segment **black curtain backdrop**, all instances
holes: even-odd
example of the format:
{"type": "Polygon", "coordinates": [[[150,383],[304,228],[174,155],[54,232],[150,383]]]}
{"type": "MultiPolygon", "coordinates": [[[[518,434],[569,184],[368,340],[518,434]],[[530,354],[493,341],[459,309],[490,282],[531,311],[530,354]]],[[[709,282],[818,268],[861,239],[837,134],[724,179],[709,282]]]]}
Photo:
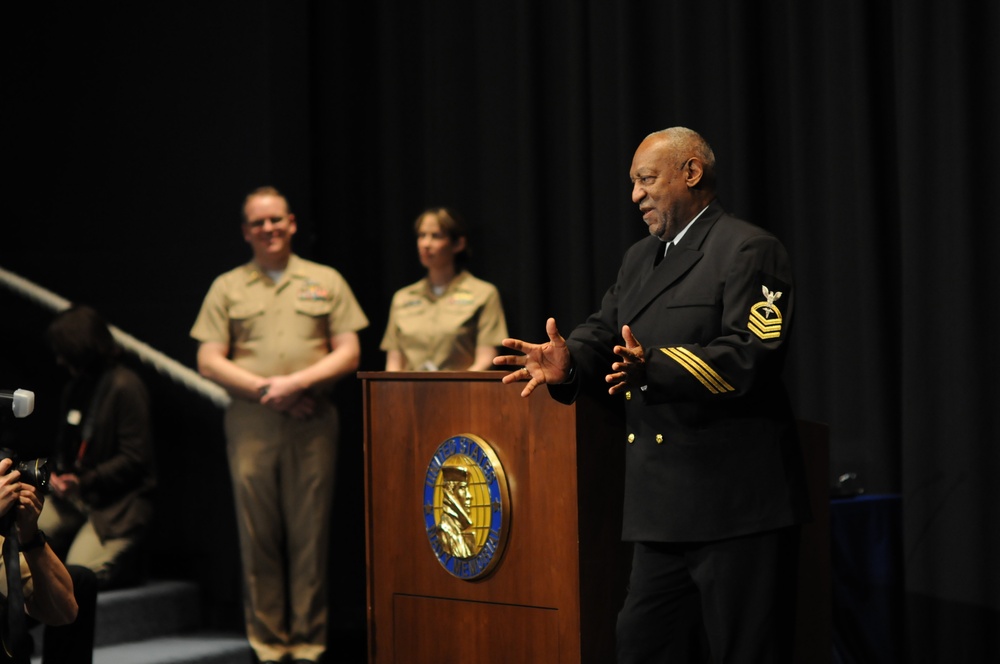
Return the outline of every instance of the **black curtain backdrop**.
{"type": "MultiPolygon", "coordinates": [[[[788,376],[800,417],[831,426],[831,477],[855,471],[867,492],[902,493],[907,662],[983,662],[1000,657],[1000,501],[996,487],[1000,456],[997,420],[998,216],[991,198],[1000,184],[1000,3],[858,0],[684,3],[571,1],[333,3],[223,0],[208,3],[54,3],[24,6],[3,26],[4,213],[0,266],[70,300],[93,304],[115,325],[193,368],[195,346],[187,334],[212,277],[249,257],[238,228],[242,196],[261,183],[285,191],[300,222],[298,253],[336,266],[353,286],[373,325],[362,334],[364,370],[380,370],[385,359],[378,348],[392,291],[420,276],[411,227],[418,212],[428,205],[453,205],[473,223],[474,272],[500,287],[512,335],[540,341],[549,315],[567,332],[590,313],[615,277],[623,251],[647,232],[630,197],[630,155],[646,133],[678,124],[698,129],[716,148],[723,205],[782,236],[797,266],[800,307],[788,376]]],[[[195,574],[212,589],[212,610],[225,617],[239,602],[235,537],[218,410],[145,369],[156,402],[158,457],[163,478],[156,572],[195,574]]],[[[23,447],[44,453],[60,376],[39,340],[50,315],[33,303],[0,288],[0,387],[35,389],[39,411],[18,425],[23,447]]],[[[360,395],[356,380],[338,387],[348,414],[338,488],[337,607],[363,621],[361,438],[360,395]]]]}

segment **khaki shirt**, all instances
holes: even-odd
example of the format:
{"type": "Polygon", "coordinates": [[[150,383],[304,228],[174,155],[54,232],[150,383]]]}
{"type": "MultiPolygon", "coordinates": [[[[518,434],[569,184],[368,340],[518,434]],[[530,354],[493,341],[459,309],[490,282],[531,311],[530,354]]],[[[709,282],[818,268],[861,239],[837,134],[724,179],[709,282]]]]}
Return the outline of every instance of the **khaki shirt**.
{"type": "Polygon", "coordinates": [[[494,285],[476,278],[466,271],[461,271],[440,297],[434,295],[429,281],[425,278],[396,292],[391,303],[388,323],[380,348],[384,351],[397,350],[402,352],[405,358],[404,370],[465,370],[473,363],[477,346],[498,346],[508,335],[505,318],[498,291],[494,285]]]}
{"type": "Polygon", "coordinates": [[[231,361],[260,376],[286,375],[316,363],[331,351],[330,339],[339,333],[357,331],[368,326],[368,321],[345,279],[335,269],[292,255],[280,280],[276,283],[252,261],[221,275],[212,283],[190,335],[200,342],[219,342],[229,346],[231,361]]]}

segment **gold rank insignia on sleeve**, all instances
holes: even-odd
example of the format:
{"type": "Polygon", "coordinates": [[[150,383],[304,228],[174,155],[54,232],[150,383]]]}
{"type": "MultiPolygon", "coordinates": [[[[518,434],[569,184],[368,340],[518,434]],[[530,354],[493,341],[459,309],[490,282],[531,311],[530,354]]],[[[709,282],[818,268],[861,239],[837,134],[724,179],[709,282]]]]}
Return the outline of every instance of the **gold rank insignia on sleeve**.
{"type": "Polygon", "coordinates": [[[733,387],[716,371],[702,359],[687,349],[680,347],[671,347],[667,348],[660,348],[661,352],[677,362],[693,376],[707,389],[713,394],[721,394],[734,391],[733,387]]]}
{"type": "Polygon", "coordinates": [[[755,303],[750,310],[748,326],[751,331],[763,340],[779,338],[781,334],[782,322],[782,315],[774,303],[782,296],[782,292],[769,291],[766,286],[762,286],[762,291],[767,301],[755,303]]]}

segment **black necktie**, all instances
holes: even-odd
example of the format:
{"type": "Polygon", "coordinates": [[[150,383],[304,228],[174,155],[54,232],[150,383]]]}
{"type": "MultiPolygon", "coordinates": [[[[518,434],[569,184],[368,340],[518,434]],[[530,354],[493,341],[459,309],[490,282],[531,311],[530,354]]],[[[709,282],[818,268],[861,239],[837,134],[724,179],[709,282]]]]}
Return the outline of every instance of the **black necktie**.
{"type": "Polygon", "coordinates": [[[654,267],[658,266],[665,256],[667,252],[673,243],[671,242],[666,242],[664,248],[662,252],[658,251],[655,257],[654,262],[654,267]]]}

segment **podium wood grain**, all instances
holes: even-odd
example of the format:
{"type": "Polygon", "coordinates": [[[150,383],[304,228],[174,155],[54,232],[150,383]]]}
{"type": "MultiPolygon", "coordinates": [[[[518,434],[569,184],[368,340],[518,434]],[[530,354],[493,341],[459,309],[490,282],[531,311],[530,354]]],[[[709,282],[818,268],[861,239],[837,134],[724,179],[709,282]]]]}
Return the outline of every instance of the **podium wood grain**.
{"type": "Polygon", "coordinates": [[[519,396],[522,386],[502,385],[499,372],[363,373],[362,378],[365,418],[365,485],[369,660],[374,664],[460,662],[508,664],[514,662],[581,663],[614,661],[614,620],[623,599],[629,561],[628,548],[620,542],[624,428],[610,401],[583,399],[571,407],[553,401],[543,389],[526,399],[519,396]],[[472,581],[455,578],[440,565],[428,541],[423,517],[423,489],[429,463],[441,442],[460,434],[476,434],[492,446],[505,472],[510,494],[508,536],[501,560],[489,576],[472,581]]]}

